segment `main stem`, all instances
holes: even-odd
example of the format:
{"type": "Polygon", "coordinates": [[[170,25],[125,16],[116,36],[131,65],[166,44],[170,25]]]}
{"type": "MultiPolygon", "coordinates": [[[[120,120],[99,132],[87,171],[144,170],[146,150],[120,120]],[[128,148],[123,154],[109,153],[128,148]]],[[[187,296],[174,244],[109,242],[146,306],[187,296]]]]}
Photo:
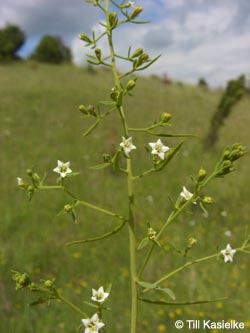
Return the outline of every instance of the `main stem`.
{"type": "MultiPolygon", "coordinates": [[[[129,236],[130,258],[130,265],[131,287],[131,316],[130,333],[136,333],[137,319],[137,279],[136,256],[136,242],[134,226],[135,226],[134,215],[134,203],[133,182],[132,165],[129,157],[127,160],[127,178],[128,200],[129,217],[128,222],[129,236]]],[[[115,54],[112,37],[112,30],[110,26],[108,17],[109,15],[109,0],[106,0],[106,14],[107,30],[107,34],[109,45],[111,57],[111,65],[115,83],[116,87],[120,90],[122,89],[116,65],[115,54]]],[[[123,106],[119,106],[118,108],[123,126],[124,136],[129,137],[128,127],[127,125],[126,118],[124,113],[123,106]]]]}

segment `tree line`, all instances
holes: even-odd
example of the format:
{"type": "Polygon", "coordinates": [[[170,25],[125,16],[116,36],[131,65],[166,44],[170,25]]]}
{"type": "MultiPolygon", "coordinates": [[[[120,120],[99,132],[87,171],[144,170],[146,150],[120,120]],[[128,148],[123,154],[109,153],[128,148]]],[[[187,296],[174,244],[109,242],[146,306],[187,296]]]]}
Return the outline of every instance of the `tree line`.
{"type": "MultiPolygon", "coordinates": [[[[30,56],[30,60],[31,59],[41,62],[58,64],[65,62],[71,62],[72,57],[70,48],[65,45],[61,37],[48,35],[44,35],[40,40],[38,44],[33,52],[30,56]]],[[[21,58],[18,53],[26,41],[26,36],[24,32],[21,28],[16,25],[8,24],[0,30],[0,63],[16,60],[20,60],[21,58]]]]}

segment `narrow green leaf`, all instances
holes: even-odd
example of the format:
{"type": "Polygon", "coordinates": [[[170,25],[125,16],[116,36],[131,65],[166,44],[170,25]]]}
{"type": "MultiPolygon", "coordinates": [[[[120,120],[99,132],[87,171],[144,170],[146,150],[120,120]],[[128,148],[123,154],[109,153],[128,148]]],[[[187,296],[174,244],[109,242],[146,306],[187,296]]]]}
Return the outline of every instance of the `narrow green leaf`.
{"type": "Polygon", "coordinates": [[[141,301],[152,304],[159,305],[174,305],[172,306],[179,305],[191,305],[200,304],[209,303],[226,300],[227,298],[228,297],[214,299],[210,300],[191,301],[184,301],[170,302],[159,300],[153,300],[139,297],[138,299],[141,301]]]}
{"type": "Polygon", "coordinates": [[[165,293],[173,300],[177,299],[176,298],[172,290],[168,288],[162,288],[158,286],[154,289],[161,291],[165,293]]]}
{"type": "Polygon", "coordinates": [[[100,119],[99,119],[91,126],[83,133],[83,137],[85,137],[91,133],[98,125],[100,121],[100,119]]]}
{"type": "Polygon", "coordinates": [[[163,160],[160,164],[155,167],[156,172],[157,171],[161,171],[163,168],[167,167],[166,166],[172,159],[180,149],[182,146],[184,142],[183,141],[181,142],[172,150],[168,153],[165,159],[166,160],[163,160]]]}
{"type": "Polygon", "coordinates": [[[148,237],[143,239],[142,240],[139,245],[138,248],[138,250],[140,250],[144,248],[149,245],[149,238],[148,237]]]}
{"type": "Polygon", "coordinates": [[[119,159],[121,151],[119,150],[118,150],[115,155],[112,159],[113,164],[113,168],[118,171],[119,169],[120,171],[120,157],[119,159]]]}
{"type": "Polygon", "coordinates": [[[100,170],[105,168],[111,165],[109,164],[111,163],[103,163],[96,165],[89,168],[89,169],[96,170],[100,170]]]}
{"type": "Polygon", "coordinates": [[[120,225],[111,231],[100,236],[95,237],[83,240],[72,241],[65,244],[68,246],[77,244],[81,244],[91,242],[102,240],[111,236],[119,232],[123,227],[126,223],[126,221],[123,221],[120,225]]]}
{"type": "Polygon", "coordinates": [[[112,288],[112,283],[110,283],[107,288],[106,291],[106,292],[110,293],[112,288]]]}
{"type": "Polygon", "coordinates": [[[98,309],[98,306],[94,304],[87,301],[82,302],[89,306],[93,308],[98,309]]]}
{"type": "Polygon", "coordinates": [[[151,289],[156,289],[157,287],[157,285],[155,284],[143,281],[137,281],[138,284],[144,288],[151,289]]]}

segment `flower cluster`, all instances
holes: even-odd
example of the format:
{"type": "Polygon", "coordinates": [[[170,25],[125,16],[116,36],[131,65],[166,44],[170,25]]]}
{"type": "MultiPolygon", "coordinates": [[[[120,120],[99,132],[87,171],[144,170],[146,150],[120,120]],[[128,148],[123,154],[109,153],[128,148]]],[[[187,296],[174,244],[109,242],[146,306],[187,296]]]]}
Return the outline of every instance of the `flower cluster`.
{"type": "MultiPolygon", "coordinates": [[[[150,142],[149,145],[150,146],[152,150],[151,153],[153,155],[157,155],[162,161],[163,159],[164,161],[166,152],[170,149],[168,146],[164,145],[160,139],[159,139],[155,142],[150,142]]],[[[123,140],[120,144],[126,156],[129,156],[129,154],[132,150],[136,149],[136,147],[133,143],[132,141],[132,137],[126,138],[122,137],[122,141],[123,140]]]]}
{"type": "MultiPolygon", "coordinates": [[[[100,319],[97,313],[95,313],[91,318],[83,319],[81,321],[85,328],[84,333],[98,333],[100,329],[102,329],[105,325],[100,319]]],[[[105,292],[103,286],[101,286],[98,290],[92,289],[92,295],[91,300],[97,303],[98,303],[99,307],[102,305],[109,296],[109,292],[105,292]]]]}

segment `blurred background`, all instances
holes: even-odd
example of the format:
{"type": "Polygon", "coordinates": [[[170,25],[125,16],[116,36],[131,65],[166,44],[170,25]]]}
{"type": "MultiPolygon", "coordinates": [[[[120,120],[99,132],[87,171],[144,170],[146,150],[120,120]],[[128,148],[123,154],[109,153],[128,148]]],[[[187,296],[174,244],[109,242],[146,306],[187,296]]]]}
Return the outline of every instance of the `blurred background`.
{"type": "MultiPolygon", "coordinates": [[[[27,306],[35,299],[35,295],[21,291],[16,292],[11,276],[11,270],[27,271],[35,281],[56,277],[56,286],[71,300],[91,314],[91,310],[83,302],[90,299],[92,289],[113,282],[112,296],[109,301],[112,310],[105,315],[108,331],[127,332],[129,325],[129,300],[127,296],[129,281],[126,228],[112,238],[96,243],[65,247],[67,241],[100,235],[114,228],[118,221],[85,208],[77,209],[77,224],[67,215],[56,216],[70,200],[61,192],[38,192],[30,202],[26,193],[17,187],[16,177],[26,178],[25,169],[32,168],[42,176],[46,173],[46,184],[55,185],[57,176],[53,172],[58,160],[71,161],[71,169],[81,174],[67,181],[70,190],[82,199],[125,215],[127,210],[125,178],[111,170],[89,170],[91,166],[102,162],[102,153],[113,154],[121,141],[122,129],[117,114],[113,113],[88,137],[83,138],[82,133],[92,124],[91,120],[82,117],[78,109],[79,104],[94,104],[100,100],[109,99],[111,89],[114,85],[111,73],[106,69],[93,67],[86,63],[84,43],[77,37],[80,33],[102,32],[97,23],[102,18],[97,9],[83,1],[11,0],[7,2],[0,1],[0,115],[1,179],[0,206],[1,212],[0,235],[0,291],[1,331],[23,333],[74,332],[81,322],[79,316],[58,302],[34,307],[27,306]]],[[[134,3],[145,8],[139,17],[153,21],[145,25],[125,25],[114,34],[117,51],[126,54],[128,47],[145,49],[152,57],[161,54],[161,58],[139,78],[132,97],[126,98],[125,107],[131,127],[145,127],[158,119],[163,111],[172,114],[170,133],[191,133],[196,137],[185,139],[184,147],[163,173],[150,175],[136,184],[137,231],[141,238],[145,237],[148,222],[157,230],[171,211],[171,199],[175,201],[184,184],[192,192],[191,175],[195,176],[201,166],[211,173],[225,146],[240,142],[249,148],[250,102],[249,91],[250,55],[250,3],[246,0],[233,1],[229,0],[177,0],[157,1],[145,0],[134,3]]],[[[249,232],[250,206],[249,154],[236,164],[237,170],[223,179],[216,179],[202,194],[211,196],[216,201],[208,210],[208,217],[197,207],[192,207],[192,212],[183,214],[169,229],[163,240],[164,250],[156,252],[150,267],[145,273],[145,280],[151,281],[162,274],[185,263],[186,259],[175,250],[184,251],[189,237],[195,237],[198,242],[190,254],[195,258],[215,253],[229,243],[234,247],[240,246],[249,232]]],[[[242,320],[250,332],[249,301],[249,256],[238,253],[231,265],[218,260],[191,267],[167,281],[165,286],[172,289],[179,301],[222,297],[227,296],[228,300],[203,305],[184,307],[176,306],[168,307],[141,305],[139,321],[139,332],[176,332],[174,321],[178,319],[242,320]]],[[[155,138],[145,135],[133,135],[133,140],[138,148],[133,155],[136,174],[152,165],[152,160],[143,147],[155,138]]],[[[162,141],[169,146],[177,145],[182,140],[170,138],[162,141]]],[[[105,54],[108,50],[104,41],[99,44],[105,54]]],[[[120,71],[126,70],[127,66],[120,62],[120,71]]],[[[145,255],[142,249],[139,260],[145,255]]]]}

